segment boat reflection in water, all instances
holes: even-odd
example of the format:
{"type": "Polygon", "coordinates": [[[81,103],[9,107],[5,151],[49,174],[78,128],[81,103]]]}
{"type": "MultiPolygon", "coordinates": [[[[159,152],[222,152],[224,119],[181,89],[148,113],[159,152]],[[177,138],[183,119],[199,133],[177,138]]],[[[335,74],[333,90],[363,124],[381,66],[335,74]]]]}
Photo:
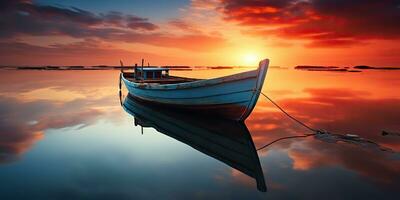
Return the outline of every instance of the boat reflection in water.
{"type": "Polygon", "coordinates": [[[143,127],[150,127],[154,128],[159,132],[186,144],[203,153],[214,158],[247,175],[255,179],[257,183],[257,189],[263,192],[267,191],[263,173],[257,152],[250,134],[245,124],[242,122],[231,121],[219,118],[208,117],[182,111],[171,110],[165,107],[146,104],[137,100],[129,94],[123,101],[121,98],[121,104],[125,111],[134,116],[134,123],[143,127]]]}

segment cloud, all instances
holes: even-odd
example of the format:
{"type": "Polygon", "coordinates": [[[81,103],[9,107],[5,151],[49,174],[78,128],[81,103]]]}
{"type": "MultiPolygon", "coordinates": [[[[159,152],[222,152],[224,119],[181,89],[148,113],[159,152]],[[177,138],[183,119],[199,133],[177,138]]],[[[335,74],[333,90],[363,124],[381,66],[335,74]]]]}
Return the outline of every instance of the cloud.
{"type": "Polygon", "coordinates": [[[340,0],[312,0],[308,1],[290,0],[269,0],[265,1],[257,0],[222,0],[222,10],[226,20],[236,22],[242,25],[250,28],[254,28],[254,34],[262,36],[277,36],[282,38],[291,39],[305,40],[309,41],[307,47],[316,47],[349,46],[361,43],[362,40],[385,39],[400,39],[400,27],[398,23],[400,16],[399,8],[400,4],[399,0],[356,0],[352,1],[340,0]]]}
{"type": "Polygon", "coordinates": [[[112,12],[97,15],[88,11],[73,7],[71,8],[64,8],[52,6],[38,5],[28,1],[20,1],[18,2],[8,3],[8,5],[4,5],[7,9],[2,10],[0,14],[0,37],[5,37],[16,36],[21,34],[36,35],[66,35],[76,37],[95,36],[97,31],[111,33],[118,33],[118,28],[128,28],[134,30],[143,30],[150,31],[158,29],[158,26],[152,23],[148,22],[148,19],[139,17],[132,15],[127,15],[117,12],[112,12]],[[110,26],[113,28],[104,28],[110,26]]]}
{"type": "Polygon", "coordinates": [[[163,47],[173,47],[186,50],[204,52],[224,47],[226,44],[226,40],[218,35],[212,36],[201,34],[194,34],[176,35],[154,34],[144,35],[140,37],[130,37],[130,35],[124,35],[117,37],[119,39],[123,41],[130,42],[140,42],[140,41],[145,43],[163,47]]]}
{"type": "Polygon", "coordinates": [[[123,14],[119,12],[112,12],[97,14],[74,7],[68,8],[35,4],[29,1],[2,2],[3,9],[0,13],[0,39],[4,40],[14,38],[15,41],[26,36],[66,36],[81,39],[97,39],[102,41],[113,42],[141,43],[164,47],[175,48],[193,51],[206,51],[212,48],[218,48],[225,45],[225,41],[219,34],[218,36],[191,32],[178,35],[167,32],[161,32],[159,26],[150,22],[147,18],[123,14]],[[192,45],[187,45],[189,41],[192,45]]]}
{"type": "Polygon", "coordinates": [[[59,65],[61,60],[63,65],[94,65],[105,64],[116,65],[120,59],[131,61],[132,56],[139,55],[144,58],[152,60],[167,59],[166,57],[160,56],[155,54],[137,51],[131,51],[120,49],[110,45],[108,45],[99,40],[94,40],[88,39],[83,41],[67,44],[53,44],[49,46],[39,46],[21,42],[0,42],[0,57],[3,65],[11,64],[18,65],[59,65]],[[85,60],[81,59],[82,55],[85,55],[85,60]]]}
{"type": "Polygon", "coordinates": [[[214,9],[218,6],[219,2],[219,0],[191,0],[191,7],[197,9],[203,10],[204,9],[214,9]]]}
{"type": "Polygon", "coordinates": [[[201,31],[192,24],[189,23],[189,22],[179,19],[173,19],[168,22],[168,24],[171,26],[177,28],[184,31],[195,33],[201,33],[201,31]]]}
{"type": "Polygon", "coordinates": [[[136,29],[153,30],[160,28],[154,24],[147,22],[147,19],[142,18],[135,16],[128,16],[127,21],[127,26],[132,29],[136,29]]]}

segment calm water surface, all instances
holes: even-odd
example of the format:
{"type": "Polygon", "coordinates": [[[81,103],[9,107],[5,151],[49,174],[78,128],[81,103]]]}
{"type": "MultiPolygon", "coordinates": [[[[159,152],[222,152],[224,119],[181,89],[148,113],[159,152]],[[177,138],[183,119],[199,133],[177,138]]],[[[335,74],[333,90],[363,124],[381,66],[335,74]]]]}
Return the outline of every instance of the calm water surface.
{"type": "MultiPolygon", "coordinates": [[[[241,161],[233,159],[222,149],[214,148],[208,152],[209,142],[231,140],[252,141],[257,148],[283,137],[306,134],[310,132],[289,119],[261,96],[254,111],[246,121],[245,126],[225,124],[213,120],[203,121],[196,118],[174,115],[174,111],[156,112],[131,104],[129,108],[121,106],[118,87],[119,71],[28,71],[0,70],[0,199],[132,199],[136,198],[149,199],[161,198],[166,199],[210,198],[219,199],[399,199],[400,192],[400,136],[391,135],[381,136],[382,130],[400,133],[400,71],[364,71],[360,73],[322,72],[297,71],[290,69],[270,69],[262,92],[267,94],[294,116],[313,127],[343,134],[356,134],[379,145],[323,139],[314,136],[281,140],[257,152],[260,162],[254,159],[245,163],[257,167],[258,163],[266,182],[267,193],[257,189],[256,179],[234,164],[241,161]],[[192,138],[192,131],[199,133],[238,132],[237,138],[229,134],[203,142],[192,138]],[[169,119],[171,123],[161,123],[159,119],[169,119]],[[173,135],[187,131],[189,135],[173,135]]],[[[173,74],[201,78],[208,78],[235,73],[244,69],[173,71],[173,74]]],[[[127,91],[122,89],[122,104],[127,104],[127,91]]],[[[250,147],[243,151],[256,152],[250,147]]]]}

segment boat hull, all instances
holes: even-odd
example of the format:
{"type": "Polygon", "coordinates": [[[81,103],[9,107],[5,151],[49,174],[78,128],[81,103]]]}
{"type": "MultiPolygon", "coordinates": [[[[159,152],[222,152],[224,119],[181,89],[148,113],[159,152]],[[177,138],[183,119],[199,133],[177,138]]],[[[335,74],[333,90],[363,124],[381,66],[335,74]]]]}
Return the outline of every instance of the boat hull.
{"type": "Polygon", "coordinates": [[[223,77],[213,79],[201,80],[190,82],[174,84],[169,84],[141,83],[131,81],[122,75],[122,79],[130,94],[135,98],[139,100],[151,103],[170,106],[181,109],[193,110],[215,114],[232,120],[241,121],[248,117],[256,103],[262,88],[269,64],[269,59],[262,60],[257,70],[250,71],[223,77]]]}

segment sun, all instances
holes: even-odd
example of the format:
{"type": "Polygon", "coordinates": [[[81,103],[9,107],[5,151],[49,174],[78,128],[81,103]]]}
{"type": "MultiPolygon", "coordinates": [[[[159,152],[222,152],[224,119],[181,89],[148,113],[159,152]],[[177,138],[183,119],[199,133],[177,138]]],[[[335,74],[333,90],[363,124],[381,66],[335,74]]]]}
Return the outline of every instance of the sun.
{"type": "Polygon", "coordinates": [[[243,64],[247,66],[252,66],[257,65],[257,64],[259,60],[259,56],[255,55],[257,54],[251,53],[246,53],[248,54],[244,54],[243,57],[243,64]]]}

